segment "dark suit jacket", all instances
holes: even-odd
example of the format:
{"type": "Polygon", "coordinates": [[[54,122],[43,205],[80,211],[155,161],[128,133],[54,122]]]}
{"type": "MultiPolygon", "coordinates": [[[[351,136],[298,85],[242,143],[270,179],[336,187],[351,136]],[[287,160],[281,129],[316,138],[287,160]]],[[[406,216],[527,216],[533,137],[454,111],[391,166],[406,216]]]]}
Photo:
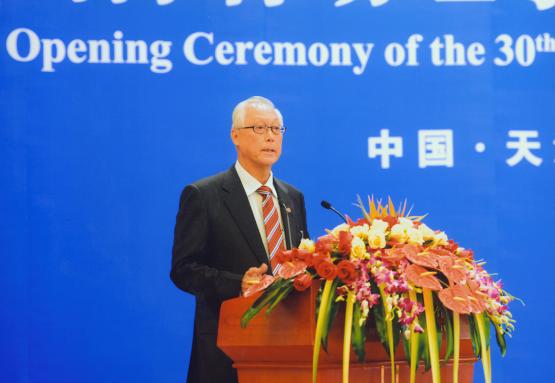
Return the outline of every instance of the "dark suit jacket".
{"type": "MultiPolygon", "coordinates": [[[[223,300],[240,296],[242,276],[248,268],[264,263],[268,264],[268,259],[248,200],[234,166],[227,171],[204,179],[187,186],[182,193],[175,226],[172,265],[170,276],[176,286],[196,296],[196,308],[192,351],[189,368],[188,383],[224,383],[237,381],[236,371],[231,367],[231,361],[216,345],[220,306],[223,300]]],[[[277,191],[284,228],[286,245],[298,246],[302,237],[308,237],[304,196],[292,186],[274,178],[274,185],[277,191]]]]}

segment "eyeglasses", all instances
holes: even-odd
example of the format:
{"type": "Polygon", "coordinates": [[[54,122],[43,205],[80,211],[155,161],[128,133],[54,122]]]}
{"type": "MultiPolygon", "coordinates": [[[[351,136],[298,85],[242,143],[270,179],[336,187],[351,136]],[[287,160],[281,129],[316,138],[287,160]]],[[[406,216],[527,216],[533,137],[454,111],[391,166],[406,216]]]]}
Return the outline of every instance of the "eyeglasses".
{"type": "Polygon", "coordinates": [[[256,125],[254,126],[249,126],[235,129],[251,129],[255,132],[253,133],[259,134],[261,135],[265,133],[269,130],[271,130],[274,135],[277,135],[284,134],[286,130],[286,126],[272,126],[256,125]]]}

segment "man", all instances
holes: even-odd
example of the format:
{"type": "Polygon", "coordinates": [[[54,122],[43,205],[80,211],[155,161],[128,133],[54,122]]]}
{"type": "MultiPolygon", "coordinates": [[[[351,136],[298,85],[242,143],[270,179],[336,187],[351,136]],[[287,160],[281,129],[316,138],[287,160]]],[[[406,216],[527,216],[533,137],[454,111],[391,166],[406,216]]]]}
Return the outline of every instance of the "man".
{"type": "Polygon", "coordinates": [[[281,114],[270,101],[262,97],[251,97],[237,105],[233,112],[231,138],[237,152],[237,161],[229,170],[188,185],[182,193],[175,226],[171,278],[177,287],[196,296],[196,309],[192,350],[189,368],[188,383],[224,383],[237,381],[237,375],[231,361],[216,345],[220,306],[223,300],[237,297],[249,286],[258,282],[264,274],[277,271],[274,256],[279,250],[298,245],[303,236],[308,237],[304,199],[302,194],[292,186],[273,177],[272,166],[280,158],[284,128],[281,114]]]}

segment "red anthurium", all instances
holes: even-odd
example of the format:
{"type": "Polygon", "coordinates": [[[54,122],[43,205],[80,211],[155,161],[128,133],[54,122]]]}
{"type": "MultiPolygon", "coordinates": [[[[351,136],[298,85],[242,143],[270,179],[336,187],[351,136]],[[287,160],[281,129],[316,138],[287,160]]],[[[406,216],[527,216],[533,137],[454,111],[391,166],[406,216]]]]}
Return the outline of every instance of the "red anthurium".
{"type": "Polygon", "coordinates": [[[253,295],[260,291],[264,290],[274,282],[275,278],[275,277],[271,275],[265,274],[258,283],[251,286],[247,289],[245,291],[242,295],[246,298],[253,295]]]}
{"type": "Polygon", "coordinates": [[[483,312],[486,308],[485,300],[487,299],[487,294],[481,291],[480,290],[480,286],[478,282],[470,280],[472,281],[468,281],[467,285],[472,294],[470,298],[469,298],[473,313],[479,313],[483,312]]]}
{"type": "Polygon", "coordinates": [[[455,312],[461,314],[469,314],[471,311],[468,298],[471,293],[466,285],[455,285],[448,288],[441,290],[438,294],[439,299],[446,307],[455,312]]]}
{"type": "Polygon", "coordinates": [[[452,257],[453,256],[447,256],[445,257],[440,257],[438,262],[439,268],[443,274],[447,277],[451,284],[456,283],[460,283],[464,281],[467,277],[465,264],[464,260],[452,257]]]}
{"type": "Polygon", "coordinates": [[[307,264],[307,266],[312,266],[313,262],[313,253],[309,252],[311,251],[299,249],[297,254],[296,255],[295,259],[303,262],[307,264]]]}
{"type": "Polygon", "coordinates": [[[484,312],[485,306],[481,299],[477,297],[468,285],[454,285],[439,292],[438,296],[441,301],[446,307],[460,314],[479,313],[484,312]]]}
{"type": "Polygon", "coordinates": [[[307,268],[307,264],[301,261],[293,260],[294,261],[284,263],[279,269],[277,274],[282,278],[289,279],[298,275],[304,272],[307,268]]]}
{"type": "Polygon", "coordinates": [[[291,261],[293,258],[293,251],[295,250],[280,250],[276,253],[275,257],[277,257],[277,262],[282,264],[291,261]]]}
{"type": "Polygon", "coordinates": [[[395,247],[391,249],[386,249],[381,252],[382,256],[382,259],[392,265],[397,265],[401,260],[406,258],[409,252],[414,252],[414,246],[410,245],[406,245],[399,247],[395,247]],[[408,247],[408,249],[405,248],[408,247]]]}
{"type": "Polygon", "coordinates": [[[413,245],[407,245],[404,247],[406,250],[406,257],[413,263],[424,267],[437,268],[438,266],[439,255],[436,254],[428,250],[422,251],[417,247],[413,245]]]}
{"type": "Polygon", "coordinates": [[[452,252],[446,248],[431,248],[426,250],[428,251],[428,252],[435,255],[440,256],[438,257],[454,256],[453,252],[452,252]]]}
{"type": "Polygon", "coordinates": [[[419,265],[413,264],[407,267],[405,271],[408,280],[416,286],[420,287],[424,287],[433,290],[441,290],[442,287],[438,279],[434,275],[437,273],[429,270],[419,265]]]}

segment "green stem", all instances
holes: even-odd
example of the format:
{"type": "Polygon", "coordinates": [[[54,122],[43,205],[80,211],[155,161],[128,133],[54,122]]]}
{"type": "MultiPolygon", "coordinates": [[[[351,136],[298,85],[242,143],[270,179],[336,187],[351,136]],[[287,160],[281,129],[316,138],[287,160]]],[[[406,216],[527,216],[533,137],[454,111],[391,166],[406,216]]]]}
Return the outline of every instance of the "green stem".
{"type": "MultiPolygon", "coordinates": [[[[415,383],[416,379],[416,373],[418,365],[418,358],[419,338],[419,334],[414,331],[414,322],[411,327],[410,341],[409,346],[410,344],[410,383],[415,383]]],[[[409,297],[412,302],[417,302],[417,298],[415,290],[409,290],[409,297]]]]}
{"type": "Polygon", "coordinates": [[[460,318],[459,313],[453,312],[453,327],[454,339],[453,344],[454,342],[453,363],[453,383],[458,383],[459,371],[460,347],[460,318]]]}
{"type": "Polygon", "coordinates": [[[426,329],[428,341],[432,373],[433,383],[440,383],[441,381],[439,359],[439,354],[437,338],[437,331],[434,310],[432,291],[427,288],[423,288],[423,292],[426,321],[426,329]]]}
{"type": "Polygon", "coordinates": [[[475,314],[476,321],[478,328],[479,335],[480,339],[482,364],[484,373],[484,377],[485,383],[491,383],[491,366],[489,358],[489,347],[487,347],[483,314],[484,313],[475,314]]]}
{"type": "Polygon", "coordinates": [[[322,338],[321,337],[325,322],[326,309],[329,302],[329,297],[331,290],[331,286],[334,281],[328,280],[325,283],[321,298],[317,321],[314,344],[313,355],[313,383],[316,383],[317,376],[318,362],[321,343],[322,338]]]}
{"type": "Polygon", "coordinates": [[[387,306],[386,299],[386,295],[382,287],[380,287],[380,292],[383,304],[385,317],[385,321],[387,329],[387,334],[388,340],[391,370],[391,382],[395,383],[395,355],[393,329],[393,319],[390,311],[387,306]]]}
{"type": "Polygon", "coordinates": [[[349,383],[349,375],[350,353],[351,338],[352,330],[353,310],[355,299],[355,294],[351,291],[349,291],[347,296],[345,317],[344,336],[343,350],[342,383],[349,383]]]}

